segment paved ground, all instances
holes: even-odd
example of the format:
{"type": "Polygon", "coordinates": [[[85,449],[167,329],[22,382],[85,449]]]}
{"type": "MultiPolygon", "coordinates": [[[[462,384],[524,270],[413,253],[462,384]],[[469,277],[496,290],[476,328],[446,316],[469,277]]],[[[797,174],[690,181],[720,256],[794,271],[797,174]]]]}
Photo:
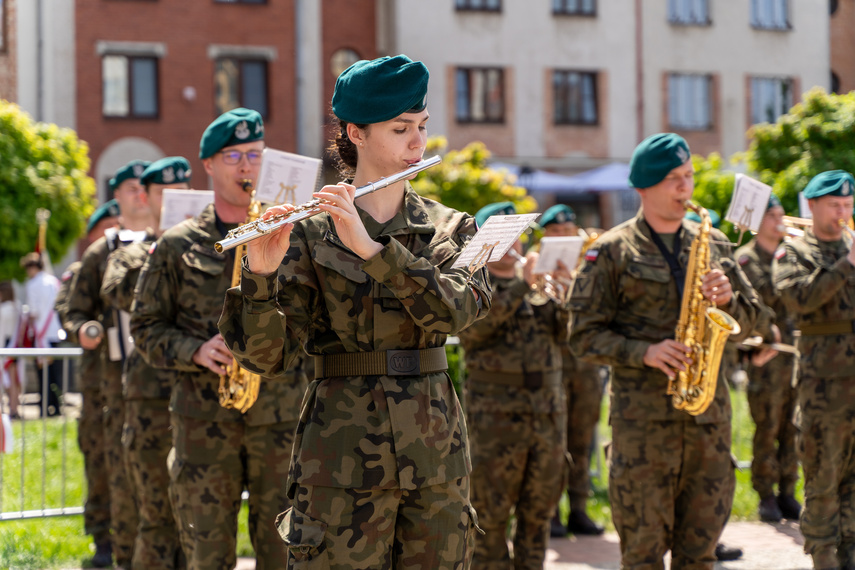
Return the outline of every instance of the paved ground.
{"type": "MultiPolygon", "coordinates": [[[[732,522],[726,527],[723,542],[729,546],[736,546],[745,550],[742,560],[716,564],[716,570],[746,570],[750,569],[789,570],[808,570],[812,568],[810,557],[802,552],[803,540],[796,524],[791,522],[772,525],[758,522],[732,522]]],[[[566,539],[551,539],[545,570],[613,570],[619,568],[619,542],[616,534],[608,533],[600,537],[573,537],[566,539]]],[[[239,559],[237,570],[255,570],[254,559],[239,559]]]]}

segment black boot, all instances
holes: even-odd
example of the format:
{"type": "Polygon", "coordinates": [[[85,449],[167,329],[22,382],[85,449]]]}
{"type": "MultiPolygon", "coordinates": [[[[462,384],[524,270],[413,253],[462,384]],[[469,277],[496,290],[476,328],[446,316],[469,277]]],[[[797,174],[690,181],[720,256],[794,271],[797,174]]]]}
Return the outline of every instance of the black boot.
{"type": "Polygon", "coordinates": [[[783,518],[783,515],[776,499],[774,495],[770,495],[761,500],[758,507],[758,511],[761,521],[777,523],[783,518]]]}
{"type": "Polygon", "coordinates": [[[567,530],[572,533],[578,535],[601,535],[604,531],[604,527],[595,523],[588,516],[583,510],[574,510],[570,512],[568,520],[567,530]]]}
{"type": "Polygon", "coordinates": [[[722,543],[717,543],[715,550],[715,556],[718,561],[731,561],[736,560],[742,557],[743,553],[742,549],[727,546],[722,543]]]}
{"type": "Polygon", "coordinates": [[[92,558],[92,566],[96,568],[107,568],[112,567],[112,547],[109,538],[98,542],[96,542],[96,551],[92,558]]]}
{"type": "Polygon", "coordinates": [[[550,522],[550,536],[553,538],[566,538],[568,533],[567,529],[561,521],[560,516],[557,510],[550,522]]]}
{"type": "Polygon", "coordinates": [[[777,498],[777,503],[783,518],[791,520],[798,520],[801,512],[801,504],[796,500],[792,494],[780,495],[777,498]]]}

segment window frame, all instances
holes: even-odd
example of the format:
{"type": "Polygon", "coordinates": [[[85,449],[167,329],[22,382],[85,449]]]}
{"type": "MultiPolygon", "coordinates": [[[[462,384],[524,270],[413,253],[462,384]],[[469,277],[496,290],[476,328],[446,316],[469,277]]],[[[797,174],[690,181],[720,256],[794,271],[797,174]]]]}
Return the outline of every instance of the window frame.
{"type": "MultiPolygon", "coordinates": [[[[669,127],[674,130],[685,131],[709,131],[715,128],[714,90],[714,83],[712,74],[704,73],[690,73],[670,72],[667,77],[668,101],[668,108],[667,115],[669,127]],[[694,116],[698,115],[705,116],[706,123],[698,121],[686,121],[684,117],[674,117],[680,114],[680,107],[685,108],[686,103],[681,99],[674,96],[676,90],[685,90],[689,80],[696,81],[701,81],[705,83],[702,87],[704,92],[705,109],[698,111],[693,110],[688,113],[694,116]],[[675,123],[675,118],[681,121],[675,123]],[[679,86],[674,82],[680,82],[679,86]]],[[[689,98],[694,100],[701,92],[696,84],[688,86],[690,91],[689,98]]]]}
{"type": "Polygon", "coordinates": [[[668,0],[667,8],[667,15],[669,24],[676,26],[710,26],[712,23],[710,15],[710,5],[709,0],[668,0]],[[695,18],[692,13],[688,16],[679,14],[679,12],[687,12],[691,13],[698,3],[701,3],[703,7],[703,13],[700,18],[695,18]]]}
{"type": "Polygon", "coordinates": [[[591,17],[595,18],[598,14],[598,7],[597,0],[589,0],[592,6],[587,12],[582,5],[587,0],[552,0],[552,14],[558,16],[591,17]],[[575,9],[572,9],[567,5],[572,1],[576,2],[579,7],[575,9]]]}
{"type": "Polygon", "coordinates": [[[502,0],[455,0],[455,11],[460,12],[476,12],[501,13],[503,10],[502,0]],[[496,6],[492,7],[485,5],[489,2],[495,2],[496,6]],[[475,6],[476,1],[481,6],[475,6]]]}
{"type": "Polygon", "coordinates": [[[253,5],[267,5],[269,0],[212,0],[214,4],[230,4],[253,5]]]}
{"type": "Polygon", "coordinates": [[[756,30],[777,31],[788,31],[792,29],[790,18],[790,4],[789,0],[750,0],[749,5],[749,19],[751,27],[756,30]],[[775,3],[779,3],[783,5],[784,16],[784,22],[780,24],[765,22],[760,20],[761,7],[760,3],[768,3],[768,5],[774,7],[775,3]]]}
{"type": "Polygon", "coordinates": [[[101,60],[101,115],[104,120],[149,120],[156,121],[160,119],[162,105],[160,89],[161,85],[159,55],[155,53],[124,53],[118,52],[108,52],[100,54],[101,60]],[[105,87],[104,64],[107,57],[122,57],[126,59],[125,77],[126,81],[128,113],[124,114],[105,114],[105,87]],[[153,93],[156,110],[153,114],[135,114],[134,109],[134,92],[133,61],[151,60],[154,65],[154,82],[153,93]]]}
{"type": "Polygon", "coordinates": [[[780,116],[789,112],[795,103],[795,82],[792,77],[776,76],[750,76],[750,80],[749,84],[751,101],[750,120],[752,125],[763,123],[767,123],[774,124],[780,116]],[[789,88],[786,94],[788,101],[782,101],[782,107],[779,113],[771,120],[765,117],[758,120],[755,111],[759,105],[755,83],[760,81],[765,82],[778,82],[776,88],[780,89],[781,85],[785,85],[789,88]]]}
{"type": "Polygon", "coordinates": [[[0,0],[0,54],[3,54],[7,53],[7,0],[0,0]]]}
{"type": "Polygon", "coordinates": [[[222,54],[213,59],[214,71],[211,78],[215,81],[213,92],[214,102],[214,116],[217,117],[230,109],[224,109],[220,110],[217,100],[216,74],[219,63],[224,60],[234,60],[237,64],[237,85],[238,107],[246,107],[244,96],[244,91],[245,87],[243,83],[244,69],[244,64],[249,63],[259,63],[263,65],[264,71],[264,95],[266,108],[264,112],[258,111],[265,121],[269,120],[271,116],[270,93],[270,60],[260,55],[254,55],[222,54]]]}
{"type": "Polygon", "coordinates": [[[599,78],[600,74],[598,71],[575,69],[552,69],[553,114],[553,126],[600,126],[599,102],[599,78]],[[584,121],[584,111],[580,111],[579,119],[574,120],[570,115],[569,110],[571,106],[569,99],[570,89],[568,81],[572,74],[578,74],[580,79],[580,109],[584,109],[585,104],[584,95],[585,88],[583,84],[585,78],[591,78],[591,93],[594,115],[593,121],[584,121]],[[568,111],[566,119],[558,116],[559,96],[559,89],[558,80],[560,76],[564,78],[563,88],[567,91],[568,99],[564,104],[568,111]]]}
{"type": "Polygon", "coordinates": [[[455,120],[457,124],[480,125],[501,125],[506,124],[507,101],[505,79],[505,71],[504,67],[488,66],[458,66],[455,70],[455,120]],[[486,81],[488,72],[499,72],[499,85],[501,89],[501,110],[499,119],[491,119],[487,110],[490,106],[489,95],[489,89],[484,89],[484,99],[482,103],[485,110],[485,120],[473,119],[471,110],[473,99],[472,78],[474,72],[483,74],[486,81]],[[460,89],[459,80],[461,72],[465,72],[467,77],[468,112],[466,118],[461,118],[459,105],[460,95],[460,89]]]}

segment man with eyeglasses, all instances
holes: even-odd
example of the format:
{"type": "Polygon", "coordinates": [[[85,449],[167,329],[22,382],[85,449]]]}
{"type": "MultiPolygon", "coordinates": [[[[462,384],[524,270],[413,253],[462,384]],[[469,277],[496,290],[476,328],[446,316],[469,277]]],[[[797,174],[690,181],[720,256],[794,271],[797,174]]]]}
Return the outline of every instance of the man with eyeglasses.
{"type": "Polygon", "coordinates": [[[174,371],[170,409],[173,447],[169,455],[170,494],[188,569],[235,567],[237,523],[242,491],[249,490],[249,531],[258,569],[286,567],[286,550],[275,526],[276,515],[291,507],[284,490],[300,405],[307,384],[305,371],[297,364],[283,380],[261,382],[258,399],[246,413],[220,406],[218,392],[221,377],[232,364],[232,357],[217,329],[226,291],[232,284],[235,252],[217,253],[213,246],[232,229],[245,222],[251,197],[244,183],[256,184],[264,145],[264,125],[258,112],[240,108],[222,114],[207,127],[200,142],[200,159],[213,184],[214,200],[200,215],[170,228],[152,245],[137,282],[131,324],[136,347],[153,367],[174,371]]]}

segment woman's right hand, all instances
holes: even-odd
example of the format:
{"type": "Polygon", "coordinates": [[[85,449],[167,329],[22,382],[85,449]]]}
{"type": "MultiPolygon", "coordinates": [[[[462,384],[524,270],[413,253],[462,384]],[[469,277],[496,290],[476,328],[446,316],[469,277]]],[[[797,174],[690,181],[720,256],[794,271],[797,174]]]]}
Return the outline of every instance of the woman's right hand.
{"type": "MultiPolygon", "coordinates": [[[[247,261],[249,270],[255,275],[266,276],[276,271],[284,258],[289,247],[290,235],[294,225],[289,223],[268,234],[247,243],[247,261]]],[[[291,204],[285,204],[268,208],[259,219],[266,220],[278,215],[287,215],[295,209],[291,204]]]]}

